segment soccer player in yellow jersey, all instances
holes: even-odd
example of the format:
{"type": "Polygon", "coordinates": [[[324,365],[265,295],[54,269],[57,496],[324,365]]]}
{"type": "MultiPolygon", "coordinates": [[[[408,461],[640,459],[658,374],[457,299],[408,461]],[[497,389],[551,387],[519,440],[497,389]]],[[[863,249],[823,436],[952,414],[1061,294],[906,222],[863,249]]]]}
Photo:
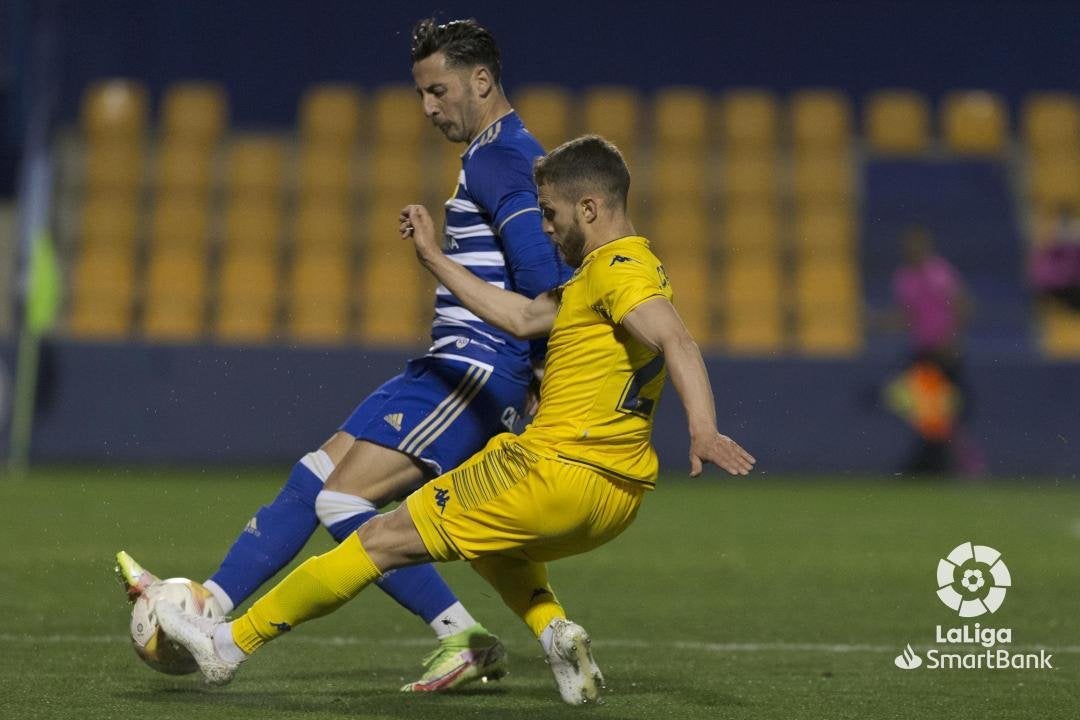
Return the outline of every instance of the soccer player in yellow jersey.
{"type": "Polygon", "coordinates": [[[653,487],[659,467],[650,440],[653,415],[666,375],[670,375],[689,417],[691,476],[700,474],[704,462],[712,462],[733,474],[747,475],[755,461],[741,446],[717,431],[712,393],[701,354],[672,305],[672,288],[660,262],[626,216],[629,171],[616,147],[598,136],[586,136],[564,144],[536,162],[534,172],[544,229],[576,274],[560,288],[531,300],[483,281],[443,253],[430,214],[420,205],[407,206],[400,216],[402,237],[411,237],[420,261],[469,309],[489,323],[525,339],[551,333],[538,414],[521,435],[502,434],[458,468],[425,484],[394,511],[371,520],[335,549],[306,561],[233,623],[221,624],[183,614],[177,607],[158,603],[161,628],[193,653],[208,683],[229,682],[240,663],[264,644],[302,622],[329,613],[392,569],[422,562],[467,559],[540,639],[564,701],[573,704],[598,701],[603,679],[593,659],[586,630],[565,618],[547,580],[546,562],[590,550],[616,537],[632,523],[645,491],[653,487]]]}

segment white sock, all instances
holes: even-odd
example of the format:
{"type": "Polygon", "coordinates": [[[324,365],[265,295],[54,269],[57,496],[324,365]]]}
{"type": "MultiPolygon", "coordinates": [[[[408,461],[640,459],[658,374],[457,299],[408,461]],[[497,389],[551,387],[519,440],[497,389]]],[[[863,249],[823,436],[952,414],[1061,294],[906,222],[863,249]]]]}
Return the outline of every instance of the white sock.
{"type": "Polygon", "coordinates": [[[463,631],[477,624],[477,622],[459,601],[450,606],[429,623],[436,635],[440,640],[463,631]]]}
{"type": "Polygon", "coordinates": [[[207,580],[202,584],[211,594],[213,599],[219,607],[220,611],[220,616],[224,616],[231,612],[235,607],[234,603],[228,595],[217,583],[212,580],[207,580]]]}
{"type": "Polygon", "coordinates": [[[553,638],[554,630],[553,626],[555,621],[554,620],[546,626],[538,640],[546,654],[550,655],[553,647],[553,638]]]}
{"type": "Polygon", "coordinates": [[[364,498],[355,495],[324,489],[317,494],[315,506],[317,515],[321,523],[328,528],[344,520],[362,513],[372,512],[377,510],[374,504],[364,498]]]}
{"type": "Polygon", "coordinates": [[[220,623],[214,628],[213,639],[214,650],[221,659],[230,663],[239,663],[245,661],[249,656],[237,645],[233,639],[231,628],[232,623],[220,623]]]}

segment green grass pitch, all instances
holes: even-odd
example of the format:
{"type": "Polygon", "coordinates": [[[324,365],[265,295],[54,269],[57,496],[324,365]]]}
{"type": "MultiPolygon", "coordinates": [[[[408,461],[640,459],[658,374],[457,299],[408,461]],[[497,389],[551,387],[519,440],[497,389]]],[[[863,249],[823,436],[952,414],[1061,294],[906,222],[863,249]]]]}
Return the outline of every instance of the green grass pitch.
{"type": "MultiPolygon", "coordinates": [[[[1080,709],[1080,486],[1042,481],[974,486],[873,479],[728,479],[715,472],[695,482],[666,476],[625,536],[593,553],[553,564],[552,580],[571,616],[589,629],[609,687],[602,708],[563,707],[535,641],[481,580],[462,564],[446,567],[443,572],[475,615],[504,638],[511,652],[511,675],[503,681],[447,696],[404,696],[396,692],[431,646],[427,628],[372,588],[332,616],[304,626],[263,650],[225,690],[204,690],[193,677],[169,678],[142,666],[127,644],[128,606],[112,576],[113,554],[124,548],[158,574],[204,579],[252,512],[278,490],[280,472],[164,471],[144,469],[38,471],[25,481],[0,480],[0,649],[0,715],[12,718],[383,718],[409,720],[461,718],[719,718],[1076,718],[1080,709]],[[1013,585],[998,613],[977,618],[985,626],[1012,628],[1015,649],[1044,647],[1053,653],[1053,671],[897,669],[892,661],[908,642],[921,656],[934,642],[935,627],[962,624],[935,596],[936,560],[967,539],[998,548],[1011,569],[1013,585]]],[[[330,546],[321,532],[300,558],[330,546]]]]}

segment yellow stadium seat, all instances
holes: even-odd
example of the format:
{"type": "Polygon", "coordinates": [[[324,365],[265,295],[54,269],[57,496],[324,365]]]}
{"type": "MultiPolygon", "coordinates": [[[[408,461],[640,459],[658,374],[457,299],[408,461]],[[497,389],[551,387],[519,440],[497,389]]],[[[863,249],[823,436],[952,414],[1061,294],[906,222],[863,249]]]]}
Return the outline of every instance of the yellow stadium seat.
{"type": "Polygon", "coordinates": [[[421,103],[414,88],[407,85],[390,85],[380,88],[376,93],[374,99],[374,139],[377,146],[388,144],[403,146],[421,142],[426,127],[431,127],[430,121],[425,118],[421,103]]]}
{"type": "Polygon", "coordinates": [[[854,190],[850,157],[845,153],[830,151],[797,153],[793,159],[792,187],[796,201],[801,204],[807,202],[837,204],[852,203],[854,190]]]}
{"type": "Polygon", "coordinates": [[[847,97],[838,91],[828,90],[805,90],[795,93],[792,97],[790,106],[793,142],[797,151],[812,150],[841,150],[847,147],[851,138],[851,104],[847,97]]]}
{"type": "Polygon", "coordinates": [[[306,145],[322,145],[336,148],[340,151],[351,149],[356,143],[360,128],[361,108],[360,92],[352,86],[337,84],[321,84],[309,88],[301,101],[300,114],[300,133],[302,142],[306,145]]]}
{"type": "Polygon", "coordinates": [[[526,127],[537,139],[545,149],[550,150],[573,137],[575,125],[572,121],[572,108],[570,94],[562,87],[547,85],[536,85],[523,88],[514,96],[514,106],[526,127]]]}
{"type": "Polygon", "coordinates": [[[869,146],[880,154],[903,155],[923,152],[928,148],[930,136],[930,109],[928,101],[922,94],[912,90],[893,89],[880,91],[872,94],[866,103],[864,115],[864,126],[869,146]]]}
{"type": "Polygon", "coordinates": [[[639,127],[638,120],[642,114],[640,99],[636,91],[628,87],[614,86],[596,86],[585,91],[583,103],[583,132],[599,134],[615,144],[628,158],[635,155],[639,138],[639,127]]]}
{"type": "Polygon", "coordinates": [[[320,343],[339,343],[345,340],[348,327],[350,266],[348,259],[335,254],[309,253],[297,258],[292,266],[289,308],[287,312],[289,334],[294,338],[303,342],[320,343]]]}
{"type": "Polygon", "coordinates": [[[157,179],[159,193],[183,193],[204,196],[208,194],[211,187],[213,170],[210,154],[199,146],[166,142],[161,148],[158,158],[157,179]]]}
{"type": "Polygon", "coordinates": [[[275,252],[280,238],[283,220],[281,204],[275,201],[251,198],[245,198],[231,203],[227,209],[225,217],[225,230],[224,237],[226,245],[271,254],[275,252]]]}
{"type": "Polygon", "coordinates": [[[91,142],[122,140],[130,142],[140,142],[145,131],[147,120],[147,97],[145,87],[140,83],[123,80],[106,80],[95,83],[84,92],[82,107],[82,125],[84,132],[91,142]]]}
{"type": "Polygon", "coordinates": [[[857,309],[830,312],[822,308],[816,308],[807,314],[798,316],[795,328],[795,345],[798,351],[805,355],[819,357],[848,357],[858,354],[863,346],[863,338],[861,317],[857,309]]]}
{"type": "Polygon", "coordinates": [[[297,211],[295,225],[295,236],[297,252],[304,253],[315,251],[334,254],[340,257],[348,257],[350,246],[351,220],[351,209],[345,203],[318,199],[310,200],[302,201],[297,211]]]}
{"type": "Polygon", "coordinates": [[[162,128],[167,139],[205,147],[215,144],[220,137],[227,123],[227,102],[224,91],[219,85],[213,83],[195,82],[183,82],[170,86],[164,96],[162,106],[162,128]]]}
{"type": "Polygon", "coordinates": [[[233,193],[249,193],[275,195],[282,191],[284,167],[284,147],[278,139],[271,136],[250,135],[238,137],[233,140],[228,156],[227,177],[228,188],[233,193]]]}
{"type": "Polygon", "coordinates": [[[778,110],[778,102],[773,94],[764,90],[743,89],[728,92],[720,102],[720,129],[724,147],[729,150],[743,152],[765,150],[770,150],[777,146],[778,110]]]}
{"type": "Polygon", "coordinates": [[[87,189],[93,193],[136,193],[141,182],[143,170],[143,160],[140,146],[123,140],[115,141],[103,141],[89,144],[87,149],[85,175],[87,189]]]}
{"type": "Polygon", "coordinates": [[[344,201],[348,199],[352,186],[354,155],[350,152],[328,145],[307,145],[301,148],[299,157],[298,186],[299,195],[303,197],[314,195],[325,196],[344,201]]]}
{"type": "Polygon", "coordinates": [[[147,275],[143,329],[145,336],[153,340],[172,341],[194,341],[203,334],[206,293],[207,262],[200,252],[173,249],[156,253],[150,258],[147,275]]]}
{"type": "Polygon", "coordinates": [[[795,268],[795,302],[797,308],[825,307],[835,309],[857,305],[859,296],[858,283],[858,266],[850,254],[838,254],[799,258],[795,268]]]}
{"type": "Polygon", "coordinates": [[[371,186],[374,197],[392,199],[401,203],[401,207],[412,202],[416,202],[423,196],[424,180],[427,168],[423,162],[423,157],[415,145],[411,146],[385,143],[376,147],[371,166],[371,186]]]}
{"type": "Polygon", "coordinates": [[[160,196],[153,209],[151,224],[151,246],[156,249],[175,248],[191,248],[201,253],[205,253],[209,243],[209,204],[195,197],[181,194],[160,196]]]}
{"type": "Polygon", "coordinates": [[[707,158],[700,152],[685,150],[673,150],[654,153],[652,170],[647,177],[652,184],[652,198],[657,205],[674,200],[694,200],[703,203],[709,194],[709,184],[707,178],[707,158]]]}
{"type": "Polygon", "coordinates": [[[233,250],[227,249],[220,268],[217,311],[214,320],[214,334],[219,341],[230,343],[256,343],[268,341],[273,336],[278,285],[276,256],[239,249],[233,250]]]}
{"type": "Polygon", "coordinates": [[[752,258],[729,257],[721,268],[718,298],[718,309],[722,322],[721,338],[727,351],[736,354],[769,354],[781,351],[784,345],[784,323],[782,287],[782,268],[778,254],[767,254],[752,258]]]}
{"type": "Polygon", "coordinates": [[[134,256],[130,253],[111,251],[80,254],[75,266],[72,281],[71,313],[69,319],[69,331],[76,337],[87,339],[119,339],[125,337],[130,330],[132,317],[135,268],[134,256]]]}
{"type": "Polygon", "coordinates": [[[838,253],[853,253],[856,248],[855,219],[849,207],[845,205],[833,206],[817,204],[812,204],[801,208],[795,213],[794,224],[794,245],[798,255],[802,257],[811,257],[817,255],[834,255],[838,253]]]}
{"type": "Polygon", "coordinates": [[[403,245],[397,232],[397,215],[402,207],[388,204],[369,206],[365,224],[365,237],[361,243],[360,270],[356,285],[359,291],[356,297],[361,339],[374,345],[415,346],[424,336],[426,329],[422,319],[430,310],[430,298],[425,291],[429,285],[422,280],[424,273],[407,244],[403,245]]]}
{"type": "Polygon", "coordinates": [[[773,255],[779,252],[780,246],[779,217],[774,207],[767,205],[750,205],[742,206],[736,205],[731,207],[725,215],[721,224],[721,239],[720,246],[724,248],[725,254],[740,256],[745,255],[773,255]]]}
{"type": "Polygon", "coordinates": [[[1080,206],[1080,154],[1060,154],[1040,154],[1033,157],[1029,166],[1031,195],[1035,203],[1049,205],[1072,204],[1080,206]]]}
{"type": "Polygon", "coordinates": [[[649,236],[655,250],[664,260],[664,266],[675,293],[675,306],[698,343],[707,344],[714,340],[711,326],[710,299],[713,282],[710,255],[709,221],[701,203],[683,201],[664,204],[654,219],[649,236]]]}
{"type": "Polygon", "coordinates": [[[669,87],[658,91],[653,101],[654,119],[654,134],[658,151],[665,151],[679,149],[703,152],[709,135],[708,122],[709,99],[707,93],[701,89],[688,87],[669,87]]]}
{"type": "Polygon", "coordinates": [[[1043,352],[1049,357],[1056,359],[1070,359],[1074,360],[1080,358],[1080,314],[1063,307],[1056,303],[1051,303],[1045,307],[1042,313],[1042,330],[1041,341],[1043,352]]]}
{"type": "Polygon", "coordinates": [[[1028,97],[1023,107],[1023,130],[1025,139],[1031,151],[1036,154],[1077,153],[1080,149],[1080,102],[1075,95],[1064,93],[1037,93],[1028,97]]]}
{"type": "Polygon", "coordinates": [[[997,155],[1004,151],[1008,132],[1007,112],[1003,100],[995,94],[981,91],[959,91],[948,94],[942,102],[942,128],[946,146],[953,152],[972,155],[997,155]]]}
{"type": "Polygon", "coordinates": [[[133,253],[135,249],[138,218],[136,203],[129,197],[117,194],[98,194],[89,196],[83,208],[81,225],[82,247],[91,253],[112,251],[124,253],[133,253]]]}
{"type": "Polygon", "coordinates": [[[771,203],[776,201],[778,193],[778,180],[776,158],[770,151],[729,154],[721,161],[722,177],[721,191],[723,196],[730,201],[758,203],[771,203]]]}

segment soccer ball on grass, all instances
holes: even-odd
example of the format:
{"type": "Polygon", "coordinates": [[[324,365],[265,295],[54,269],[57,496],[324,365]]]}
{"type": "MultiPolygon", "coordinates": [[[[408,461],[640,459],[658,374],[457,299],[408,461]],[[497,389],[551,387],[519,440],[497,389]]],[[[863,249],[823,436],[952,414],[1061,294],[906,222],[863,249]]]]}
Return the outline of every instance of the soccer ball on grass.
{"type": "Polygon", "coordinates": [[[163,599],[178,605],[183,611],[207,617],[216,618],[220,617],[217,604],[208,590],[199,583],[185,578],[171,578],[151,584],[136,600],[132,610],[130,629],[133,647],[137,655],[152,668],[165,674],[180,675],[193,673],[198,670],[197,664],[188,651],[168,638],[161,630],[158,624],[155,609],[156,603],[163,599]]]}

